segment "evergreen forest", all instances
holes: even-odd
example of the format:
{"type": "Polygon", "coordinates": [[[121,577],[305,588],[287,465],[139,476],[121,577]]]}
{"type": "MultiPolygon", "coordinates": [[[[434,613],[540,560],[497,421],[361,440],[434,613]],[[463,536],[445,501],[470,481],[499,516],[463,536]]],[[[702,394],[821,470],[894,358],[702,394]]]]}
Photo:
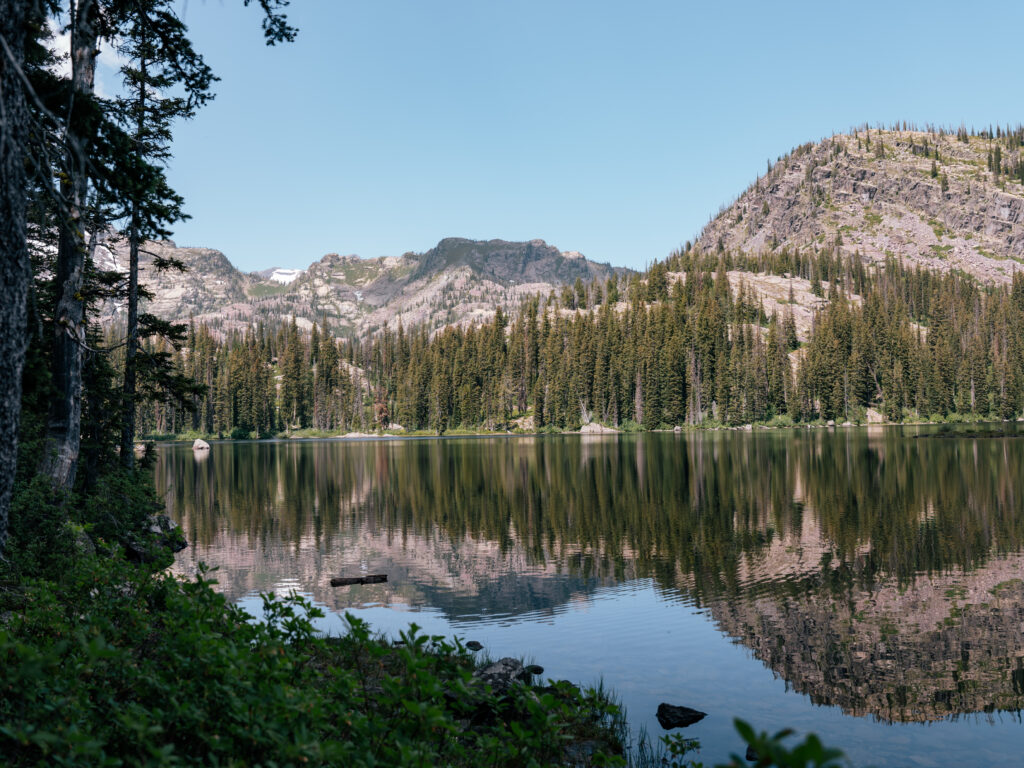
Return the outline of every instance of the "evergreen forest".
{"type": "Polygon", "coordinates": [[[1009,287],[983,286],[956,271],[942,274],[893,262],[873,266],[830,252],[782,252],[760,256],[677,252],[642,275],[565,288],[560,294],[535,297],[479,326],[450,327],[430,335],[425,328],[389,328],[369,339],[337,339],[316,324],[308,334],[286,318],[275,328],[260,325],[229,333],[192,323],[177,350],[162,341],[146,341],[148,355],[167,358],[175,375],[194,393],[183,402],[157,398],[139,407],[138,422],[142,434],[194,433],[258,438],[298,430],[329,433],[393,429],[442,433],[454,430],[573,430],[593,421],[625,430],[766,423],[781,425],[829,420],[863,422],[871,408],[885,421],[1017,418],[1024,410],[1024,274],[1017,273],[1009,287]],[[790,306],[769,315],[751,290],[731,285],[726,273],[734,270],[807,279],[816,293],[829,299],[801,341],[790,306]]]}

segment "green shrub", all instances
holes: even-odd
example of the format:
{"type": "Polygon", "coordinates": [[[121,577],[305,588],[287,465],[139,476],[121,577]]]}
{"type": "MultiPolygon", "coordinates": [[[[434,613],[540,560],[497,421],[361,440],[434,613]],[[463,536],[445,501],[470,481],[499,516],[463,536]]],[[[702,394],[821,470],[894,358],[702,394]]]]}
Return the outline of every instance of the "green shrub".
{"type": "Polygon", "coordinates": [[[795,426],[795,423],[792,417],[788,414],[782,413],[784,414],[778,414],[772,417],[766,424],[766,426],[777,428],[787,428],[795,426]]]}
{"type": "Polygon", "coordinates": [[[800,743],[791,749],[781,743],[793,733],[789,728],[771,736],[765,732],[756,733],[750,725],[738,718],[733,722],[740,735],[756,756],[756,760],[749,762],[737,755],[732,755],[731,762],[718,768],[769,768],[773,766],[780,768],[839,768],[841,759],[843,755],[841,751],[824,747],[816,735],[810,734],[800,743]]]}
{"type": "Polygon", "coordinates": [[[563,747],[572,740],[599,734],[608,748],[595,756],[595,764],[624,765],[614,735],[621,716],[605,696],[564,684],[541,688],[516,684],[505,694],[496,694],[473,677],[474,662],[461,645],[409,630],[396,645],[372,636],[365,624],[349,616],[349,633],[336,639],[318,636],[311,622],[322,614],[302,598],[264,596],[264,618],[258,622],[215,592],[205,571],[190,583],[106,558],[79,558],[62,582],[28,582],[0,597],[0,659],[4,679],[0,691],[0,749],[5,765],[317,765],[373,766],[486,765],[531,766],[563,763],[563,747]]]}

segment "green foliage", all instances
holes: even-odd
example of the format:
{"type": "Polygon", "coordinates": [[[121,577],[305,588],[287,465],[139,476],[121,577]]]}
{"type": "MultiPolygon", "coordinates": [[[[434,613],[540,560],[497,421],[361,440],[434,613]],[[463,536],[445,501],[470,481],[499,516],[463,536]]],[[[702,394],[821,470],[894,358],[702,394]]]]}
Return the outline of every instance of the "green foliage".
{"type": "MultiPolygon", "coordinates": [[[[824,747],[815,734],[809,734],[802,742],[791,748],[782,743],[794,732],[788,728],[773,735],[763,732],[759,734],[746,722],[737,718],[734,722],[737,731],[756,757],[749,760],[734,754],[728,763],[718,764],[715,768],[840,768],[843,755],[841,751],[824,747]]],[[[641,768],[658,765],[667,768],[703,768],[704,764],[689,757],[700,750],[700,740],[686,737],[679,733],[670,733],[659,738],[663,748],[660,753],[650,748],[645,737],[641,737],[633,764],[641,768]]]]}
{"type": "Polygon", "coordinates": [[[732,756],[731,762],[718,768],[744,768],[748,766],[755,768],[768,768],[772,766],[779,768],[839,768],[842,752],[824,747],[816,735],[810,734],[800,743],[791,749],[781,743],[794,732],[788,729],[782,730],[771,737],[767,732],[757,733],[747,722],[737,719],[733,722],[738,732],[756,755],[757,759],[753,762],[749,762],[737,755],[732,756]]]}
{"type": "Polygon", "coordinates": [[[661,762],[668,768],[702,768],[703,764],[687,758],[688,754],[699,750],[700,744],[697,739],[687,738],[679,733],[670,733],[661,737],[661,741],[668,756],[661,762]]]}
{"type": "MultiPolygon", "coordinates": [[[[144,468],[130,471],[115,468],[94,478],[89,485],[70,492],[54,490],[48,478],[37,475],[16,485],[11,514],[10,543],[6,559],[0,566],[0,577],[16,581],[28,578],[60,579],[65,571],[73,567],[77,558],[98,548],[110,556],[119,548],[130,543],[147,550],[153,543],[147,532],[151,515],[162,510],[153,488],[151,474],[144,468]]],[[[164,566],[170,564],[170,554],[164,549],[153,545],[151,556],[164,566]]]]}
{"type": "Polygon", "coordinates": [[[420,634],[414,626],[395,646],[372,636],[364,623],[349,617],[350,631],[340,638],[320,638],[311,622],[323,614],[302,598],[264,595],[262,621],[256,621],[215,591],[205,571],[189,583],[106,559],[79,557],[61,582],[32,582],[2,596],[1,610],[7,612],[0,633],[4,683],[0,690],[0,749],[6,765],[112,765],[167,766],[180,764],[402,766],[447,765],[554,765],[562,762],[562,748],[575,739],[599,737],[607,747],[594,764],[623,765],[615,737],[619,714],[604,695],[563,684],[540,689],[516,684],[506,695],[497,695],[472,677],[474,663],[461,645],[420,634]]]}

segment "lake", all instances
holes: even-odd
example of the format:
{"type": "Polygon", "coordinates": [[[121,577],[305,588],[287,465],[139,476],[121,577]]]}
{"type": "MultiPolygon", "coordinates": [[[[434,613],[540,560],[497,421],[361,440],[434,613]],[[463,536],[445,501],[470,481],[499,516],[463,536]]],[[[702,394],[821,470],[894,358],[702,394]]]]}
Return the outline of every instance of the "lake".
{"type": "Polygon", "coordinates": [[[341,632],[346,610],[392,635],[415,623],[428,632],[482,642],[492,657],[523,656],[545,667],[545,676],[594,684],[601,679],[620,696],[635,732],[663,735],[654,715],[660,701],[707,711],[709,717],[682,732],[701,741],[700,759],[709,766],[742,748],[731,719],[741,716],[760,730],[814,731],[861,766],[1019,765],[1024,729],[1024,429],[1003,424],[960,428],[894,427],[671,434],[214,443],[207,458],[194,457],[189,445],[160,446],[155,477],[169,512],[184,528],[190,546],[177,556],[176,573],[193,574],[201,561],[216,567],[219,590],[257,614],[260,593],[297,591],[326,610],[325,630],[341,632]],[[388,584],[330,588],[331,576],[387,573],[388,584]]]}

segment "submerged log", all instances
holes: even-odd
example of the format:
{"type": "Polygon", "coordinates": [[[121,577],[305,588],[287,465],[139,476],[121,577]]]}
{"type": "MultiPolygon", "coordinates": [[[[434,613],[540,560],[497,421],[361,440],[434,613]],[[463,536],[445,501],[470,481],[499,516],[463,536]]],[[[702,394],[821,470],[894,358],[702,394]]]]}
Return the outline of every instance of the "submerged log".
{"type": "Polygon", "coordinates": [[[332,577],[330,583],[332,587],[369,584],[384,583],[388,581],[387,574],[376,574],[357,577],[332,577]]]}

